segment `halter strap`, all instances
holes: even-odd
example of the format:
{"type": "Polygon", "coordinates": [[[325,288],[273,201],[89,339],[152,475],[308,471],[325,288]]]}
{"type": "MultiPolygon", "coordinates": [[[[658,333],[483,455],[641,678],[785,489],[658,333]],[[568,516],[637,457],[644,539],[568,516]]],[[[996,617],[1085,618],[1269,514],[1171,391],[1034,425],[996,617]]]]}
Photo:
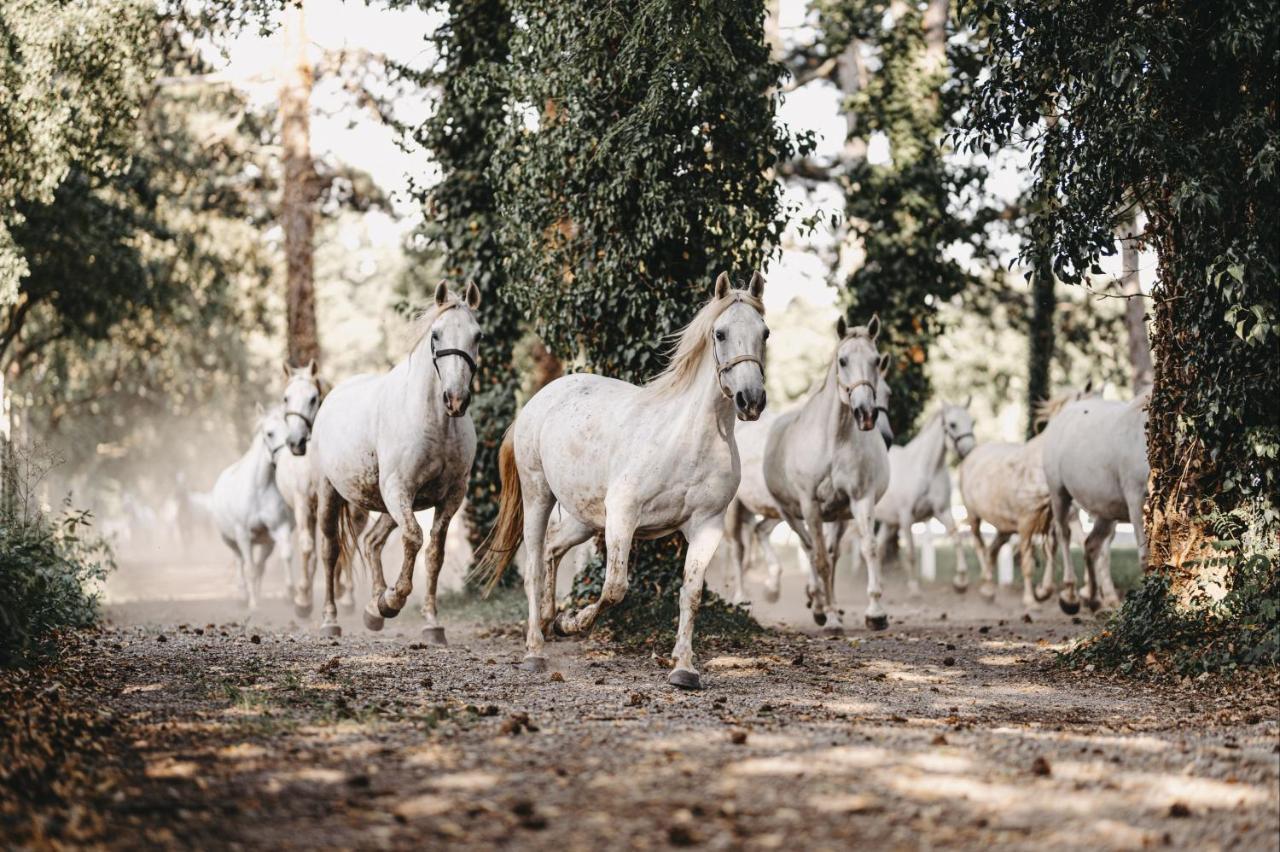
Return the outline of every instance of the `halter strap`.
{"type": "Polygon", "coordinates": [[[287,410],[283,413],[285,418],[292,416],[300,418],[307,426],[309,430],[313,428],[313,419],[298,411],[287,410]]]}
{"type": "Polygon", "coordinates": [[[756,363],[764,374],[764,366],[761,360],[752,355],[745,354],[736,356],[723,363],[718,363],[717,379],[722,395],[725,399],[732,399],[732,394],[725,386],[723,382],[723,377],[724,373],[741,363],[756,363]]]}
{"type": "MultiPolygon", "coordinates": [[[[840,387],[850,393],[858,387],[865,385],[871,388],[873,400],[877,397],[876,389],[876,384],[868,380],[861,379],[847,385],[837,380],[840,387]]],[[[887,410],[880,406],[875,406],[879,410],[887,410]]]]}
{"type": "Polygon", "coordinates": [[[264,446],[268,449],[269,457],[273,465],[276,464],[276,453],[285,446],[287,442],[282,442],[274,448],[268,443],[266,432],[260,432],[264,446]]]}
{"type": "Polygon", "coordinates": [[[469,353],[462,349],[448,348],[436,350],[432,344],[432,357],[434,366],[439,376],[438,359],[442,357],[453,356],[461,357],[469,367],[473,377],[478,371],[477,364],[469,353]]]}

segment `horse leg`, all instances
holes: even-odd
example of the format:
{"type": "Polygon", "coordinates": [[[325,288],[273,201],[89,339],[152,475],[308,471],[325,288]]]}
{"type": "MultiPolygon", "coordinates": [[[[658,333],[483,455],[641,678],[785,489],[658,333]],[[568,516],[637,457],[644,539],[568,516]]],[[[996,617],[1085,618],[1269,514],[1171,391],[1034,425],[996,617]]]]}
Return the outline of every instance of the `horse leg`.
{"type": "Polygon", "coordinates": [[[541,628],[544,636],[552,627],[556,614],[556,588],[560,563],[569,550],[590,540],[595,534],[595,529],[562,512],[559,517],[548,524],[544,548],[543,580],[539,608],[541,628]]]}
{"type": "Polygon", "coordinates": [[[601,611],[620,602],[625,595],[628,582],[628,562],[635,525],[635,510],[630,506],[606,505],[605,539],[606,543],[606,558],[605,573],[600,599],[571,614],[562,613],[555,618],[554,627],[562,636],[580,633],[590,629],[601,611]]]}
{"type": "Polygon", "coordinates": [[[1133,528],[1139,559],[1139,566],[1142,572],[1146,572],[1147,564],[1147,542],[1145,532],[1144,508],[1145,500],[1145,488],[1137,488],[1126,491],[1125,497],[1128,510],[1128,518],[1133,528]]]}
{"type": "Polygon", "coordinates": [[[953,578],[953,587],[957,593],[963,593],[967,590],[969,583],[969,566],[964,553],[962,531],[956,524],[949,507],[935,513],[934,517],[942,524],[945,532],[951,541],[955,555],[955,574],[953,578]]]}
{"type": "Polygon", "coordinates": [[[369,603],[376,606],[377,612],[384,618],[394,618],[399,614],[412,591],[412,577],[417,557],[424,543],[424,535],[413,509],[413,496],[398,477],[388,477],[383,487],[384,502],[388,510],[387,515],[392,515],[401,532],[403,553],[401,568],[394,586],[384,589],[369,603]]]}
{"type": "Polygon", "coordinates": [[[1093,612],[1103,606],[1116,607],[1119,602],[1111,575],[1110,560],[1111,543],[1114,537],[1116,521],[1096,519],[1093,528],[1085,539],[1085,555],[1089,576],[1089,593],[1085,597],[1086,603],[1093,612]]]}
{"type": "Polygon", "coordinates": [[[355,562],[358,558],[366,567],[372,564],[369,553],[374,553],[381,566],[381,552],[385,543],[385,539],[376,543],[376,548],[370,543],[367,531],[369,515],[368,511],[353,505],[348,505],[348,523],[357,543],[356,549],[340,562],[336,580],[336,593],[340,610],[347,615],[353,613],[356,608],[354,589],[355,583],[355,562]]]}
{"type": "Polygon", "coordinates": [[[684,568],[684,575],[680,595],[680,614],[675,645],[672,654],[674,666],[668,677],[669,684],[684,689],[701,689],[700,675],[694,667],[692,645],[694,624],[700,605],[706,569],[720,543],[724,529],[724,517],[717,516],[703,521],[696,525],[688,524],[683,531],[688,544],[684,568]]]}
{"type": "Polygon", "coordinates": [[[772,546],[770,539],[771,532],[781,523],[781,518],[762,518],[755,523],[752,528],[752,533],[759,548],[764,555],[768,569],[768,573],[765,583],[765,599],[770,602],[776,602],[780,595],[781,564],[772,546]]]}
{"type": "Polygon", "coordinates": [[[236,565],[239,588],[239,598],[241,604],[247,606],[249,602],[249,591],[248,582],[249,562],[251,554],[251,546],[247,539],[237,534],[236,538],[232,539],[223,538],[236,555],[236,565]]]}
{"type": "Polygon", "coordinates": [[[996,587],[994,573],[1000,551],[1011,538],[1013,534],[998,530],[991,542],[984,547],[982,551],[985,555],[984,573],[983,582],[980,588],[980,594],[990,602],[994,602],[996,595],[996,587]]]}
{"type": "Polygon", "coordinates": [[[294,605],[296,617],[304,619],[309,618],[313,610],[312,591],[316,566],[316,528],[318,521],[317,502],[315,494],[305,494],[299,501],[295,511],[299,520],[298,529],[298,538],[301,581],[294,588],[294,605]]]}
{"type": "Polygon", "coordinates": [[[745,586],[746,558],[743,526],[746,510],[737,499],[731,501],[725,513],[725,521],[724,538],[727,542],[734,586],[731,602],[735,605],[741,605],[748,602],[745,586]]]}
{"type": "Polygon", "coordinates": [[[906,545],[906,573],[908,584],[908,595],[913,598],[918,598],[922,596],[922,592],[919,578],[920,572],[914,539],[912,517],[910,512],[903,512],[899,518],[899,527],[905,535],[906,545]]]}
{"type": "Polygon", "coordinates": [[[867,589],[868,603],[864,618],[866,626],[873,630],[882,630],[888,627],[887,614],[881,605],[882,590],[880,557],[874,532],[875,521],[874,517],[875,501],[874,496],[869,495],[860,499],[851,501],[850,507],[855,527],[859,534],[863,560],[867,570],[867,589]]]}
{"type": "Polygon", "coordinates": [[[986,542],[981,531],[981,518],[974,514],[970,513],[969,518],[970,531],[974,546],[975,554],[979,562],[981,579],[979,594],[989,601],[994,600],[996,590],[994,580],[994,566],[990,560],[986,542]]]}
{"type": "MultiPolygon", "coordinates": [[[[829,558],[823,523],[817,504],[809,500],[801,503],[803,521],[802,526],[807,530],[808,540],[807,554],[810,565],[810,582],[807,590],[814,620],[820,627],[826,625],[828,620],[827,573],[827,565],[829,558]]],[[[807,536],[800,536],[803,545],[807,536]]]]}
{"type": "Polygon", "coordinates": [[[547,668],[547,660],[543,653],[545,639],[541,623],[541,596],[543,592],[545,567],[544,562],[545,542],[548,523],[555,500],[544,482],[526,481],[526,476],[521,476],[523,511],[524,542],[526,557],[523,577],[527,603],[527,616],[526,653],[521,665],[524,671],[535,673],[544,672],[547,668]]]}
{"type": "Polygon", "coordinates": [[[289,589],[290,595],[294,589],[292,582],[294,525],[289,523],[279,525],[270,532],[273,546],[279,549],[279,560],[284,567],[286,578],[290,579],[289,589]]]}
{"type": "MultiPolygon", "coordinates": [[[[1060,555],[1063,561],[1063,583],[1059,598],[1059,605],[1063,612],[1070,615],[1076,614],[1081,606],[1076,591],[1076,578],[1070,550],[1071,534],[1071,521],[1075,514],[1072,509],[1071,496],[1060,486],[1050,494],[1050,503],[1053,516],[1054,528],[1059,539],[1060,555]]],[[[1051,554],[1047,558],[1046,576],[1051,576],[1053,558],[1051,554]]],[[[1050,579],[1050,591],[1053,584],[1050,579]]]]}
{"type": "Polygon", "coordinates": [[[372,528],[362,531],[357,538],[357,553],[348,554],[345,567],[348,573],[346,587],[342,593],[343,598],[352,592],[353,584],[351,580],[352,563],[355,558],[361,558],[370,572],[372,585],[370,600],[362,612],[363,621],[367,629],[377,631],[383,629],[385,617],[380,610],[379,603],[387,587],[382,564],[381,554],[387,540],[396,527],[396,522],[390,513],[382,513],[372,528]]]}
{"type": "Polygon", "coordinates": [[[321,627],[321,635],[333,637],[340,636],[342,631],[337,621],[337,609],[334,596],[337,567],[340,551],[338,535],[339,515],[344,501],[327,479],[320,484],[317,498],[318,502],[318,526],[321,549],[320,555],[325,569],[324,604],[321,627]]]}
{"type": "Polygon", "coordinates": [[[426,574],[425,579],[425,595],[422,612],[425,623],[421,633],[425,642],[432,645],[447,646],[444,628],[437,623],[437,587],[439,574],[443,564],[447,534],[452,518],[461,504],[465,491],[465,487],[460,487],[455,494],[449,495],[443,503],[435,508],[425,561],[426,574]]]}

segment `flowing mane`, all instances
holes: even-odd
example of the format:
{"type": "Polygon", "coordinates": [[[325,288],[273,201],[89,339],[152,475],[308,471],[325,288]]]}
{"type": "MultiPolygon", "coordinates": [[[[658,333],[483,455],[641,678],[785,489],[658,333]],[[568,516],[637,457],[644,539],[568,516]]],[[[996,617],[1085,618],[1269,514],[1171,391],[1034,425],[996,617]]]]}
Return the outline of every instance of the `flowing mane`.
{"type": "Polygon", "coordinates": [[[416,351],[428,334],[439,315],[449,309],[463,305],[458,299],[452,297],[441,304],[432,304],[419,312],[413,323],[413,329],[414,341],[411,347],[411,351],[416,351]]]}
{"type": "Polygon", "coordinates": [[[703,307],[685,327],[670,337],[674,342],[670,349],[669,362],[664,370],[643,386],[643,391],[656,397],[674,396],[689,388],[695,380],[700,362],[708,348],[715,320],[735,303],[741,302],[748,305],[763,315],[765,307],[761,301],[744,290],[732,290],[727,296],[713,300],[703,307]]]}
{"type": "Polygon", "coordinates": [[[1062,393],[1049,399],[1038,402],[1035,407],[1035,423],[1037,427],[1042,427],[1061,412],[1069,403],[1076,401],[1082,397],[1082,392],[1074,389],[1062,393]]]}

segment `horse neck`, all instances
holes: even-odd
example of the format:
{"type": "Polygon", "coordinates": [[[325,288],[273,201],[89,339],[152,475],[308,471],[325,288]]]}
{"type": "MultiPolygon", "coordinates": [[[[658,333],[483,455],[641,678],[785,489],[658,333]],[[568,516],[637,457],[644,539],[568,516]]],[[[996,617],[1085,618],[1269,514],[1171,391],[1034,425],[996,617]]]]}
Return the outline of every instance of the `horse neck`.
{"type": "Polygon", "coordinates": [[[421,422],[435,423],[447,421],[448,417],[444,409],[439,375],[436,371],[429,345],[421,344],[415,348],[396,370],[400,384],[398,399],[402,401],[407,415],[421,422]]]}
{"type": "Polygon", "coordinates": [[[828,368],[827,378],[822,387],[805,403],[802,414],[807,419],[820,421],[823,434],[830,436],[837,441],[851,439],[855,429],[852,412],[841,402],[839,383],[836,373],[836,360],[834,356],[828,368]]]}
{"type": "Polygon", "coordinates": [[[252,474],[254,483],[261,485],[274,479],[275,463],[271,453],[268,448],[261,430],[257,430],[254,434],[252,444],[245,456],[252,474]]]}
{"type": "Polygon", "coordinates": [[[942,415],[938,414],[932,417],[905,449],[913,457],[920,459],[922,472],[930,479],[945,463],[946,444],[945,433],[942,426],[942,415]]]}
{"type": "Polygon", "coordinates": [[[723,394],[720,387],[718,370],[712,349],[709,345],[700,360],[694,379],[686,390],[660,402],[661,410],[671,412],[665,418],[678,430],[678,434],[696,436],[696,445],[702,446],[719,441],[733,442],[736,419],[732,404],[723,394]]]}

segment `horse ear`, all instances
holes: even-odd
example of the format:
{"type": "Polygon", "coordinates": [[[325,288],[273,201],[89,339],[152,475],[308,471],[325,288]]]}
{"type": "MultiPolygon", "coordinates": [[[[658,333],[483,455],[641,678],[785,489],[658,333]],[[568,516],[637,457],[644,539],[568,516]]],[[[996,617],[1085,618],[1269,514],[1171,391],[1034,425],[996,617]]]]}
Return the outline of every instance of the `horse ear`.
{"type": "Polygon", "coordinates": [[[716,299],[721,299],[725,297],[729,294],[731,287],[730,279],[727,272],[721,272],[719,276],[716,278],[714,295],[716,299]]]}
{"type": "Polygon", "coordinates": [[[1091,394],[1093,386],[1093,381],[1091,377],[1087,382],[1082,392],[1086,395],[1091,394]]]}
{"type": "Polygon", "coordinates": [[[750,295],[758,299],[762,297],[763,292],[766,281],[760,272],[756,270],[753,274],[748,287],[750,295]]]}
{"type": "Polygon", "coordinates": [[[480,305],[481,297],[480,288],[472,281],[468,283],[465,294],[465,300],[469,308],[476,309],[480,305]]]}
{"type": "Polygon", "coordinates": [[[881,326],[880,318],[876,312],[868,323],[867,329],[870,340],[873,342],[877,339],[881,326]]]}
{"type": "Polygon", "coordinates": [[[282,367],[283,373],[286,379],[290,378],[292,374],[293,369],[287,359],[282,362],[282,367]]]}
{"type": "Polygon", "coordinates": [[[836,326],[837,337],[842,340],[843,340],[847,333],[847,323],[845,318],[842,314],[838,319],[836,326]]]}
{"type": "Polygon", "coordinates": [[[438,285],[435,291],[434,300],[436,305],[442,305],[448,300],[448,291],[447,282],[442,280],[438,285]]]}
{"type": "Polygon", "coordinates": [[[255,418],[260,419],[265,416],[265,411],[261,403],[262,402],[255,402],[255,418]]]}
{"type": "Polygon", "coordinates": [[[882,353],[879,359],[878,369],[882,377],[886,375],[889,362],[889,353],[882,353]]]}
{"type": "Polygon", "coordinates": [[[308,361],[308,363],[305,369],[306,373],[311,376],[315,376],[317,371],[316,368],[316,362],[314,358],[308,361]]]}

